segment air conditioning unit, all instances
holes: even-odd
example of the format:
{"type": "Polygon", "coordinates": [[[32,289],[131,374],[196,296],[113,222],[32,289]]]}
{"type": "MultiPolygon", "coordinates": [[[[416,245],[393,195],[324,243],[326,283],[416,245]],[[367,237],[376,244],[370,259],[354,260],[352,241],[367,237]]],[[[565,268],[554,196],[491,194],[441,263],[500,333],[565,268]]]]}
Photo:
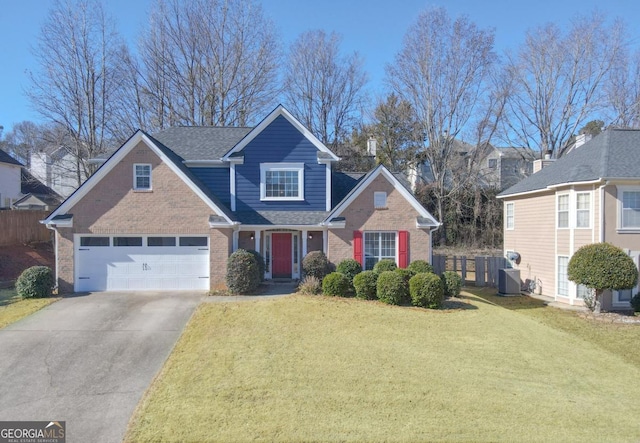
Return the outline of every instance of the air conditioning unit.
{"type": "Polygon", "coordinates": [[[513,295],[520,295],[520,269],[499,269],[498,282],[498,295],[504,296],[513,295]]]}

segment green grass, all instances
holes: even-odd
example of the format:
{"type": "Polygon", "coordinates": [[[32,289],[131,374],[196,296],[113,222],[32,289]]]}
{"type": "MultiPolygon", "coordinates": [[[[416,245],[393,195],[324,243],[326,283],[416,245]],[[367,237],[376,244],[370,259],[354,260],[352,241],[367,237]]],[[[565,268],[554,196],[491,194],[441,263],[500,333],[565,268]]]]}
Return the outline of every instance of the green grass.
{"type": "Polygon", "coordinates": [[[142,400],[129,426],[126,442],[265,441],[638,441],[640,437],[640,384],[640,363],[634,354],[640,335],[640,327],[633,325],[612,326],[578,318],[573,314],[516,299],[496,301],[487,291],[478,291],[476,295],[466,292],[459,309],[432,311],[349,299],[296,296],[267,301],[200,305],[167,363],[142,400]]]}
{"type": "Polygon", "coordinates": [[[41,298],[23,299],[17,295],[15,289],[11,288],[9,289],[0,289],[0,329],[21,319],[29,315],[58,300],[57,298],[41,298]]]}

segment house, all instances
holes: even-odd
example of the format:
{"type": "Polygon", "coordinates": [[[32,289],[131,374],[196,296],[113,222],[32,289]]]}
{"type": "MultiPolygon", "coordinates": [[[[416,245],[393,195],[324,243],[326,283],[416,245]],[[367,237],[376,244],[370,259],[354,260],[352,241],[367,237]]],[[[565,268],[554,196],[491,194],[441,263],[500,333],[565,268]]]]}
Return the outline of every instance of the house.
{"type": "Polygon", "coordinates": [[[66,146],[57,146],[51,148],[32,153],[30,157],[30,173],[38,180],[52,189],[57,194],[65,198],[72,194],[87,177],[85,170],[78,162],[76,158],[69,150],[66,146]]]}
{"type": "Polygon", "coordinates": [[[21,173],[21,191],[22,197],[13,203],[12,208],[23,210],[45,210],[50,211],[56,208],[62,202],[63,198],[52,189],[42,183],[32,175],[26,168],[22,168],[21,173]]]}
{"type": "Polygon", "coordinates": [[[87,181],[43,221],[56,235],[56,274],[61,292],[119,290],[207,290],[224,285],[227,257],[238,248],[253,249],[263,254],[266,263],[265,278],[301,278],[301,259],[310,251],[323,250],[334,264],[347,258],[356,258],[369,270],[379,259],[392,258],[402,267],[415,259],[431,260],[431,233],[440,225],[396,177],[381,165],[363,175],[340,173],[332,169],[339,159],[284,108],[279,106],[254,128],[176,127],[151,135],[139,130],[101,165],[87,181]]]}
{"type": "Polygon", "coordinates": [[[21,197],[21,176],[22,164],[4,151],[0,149],[0,209],[10,209],[12,204],[21,197]]]}
{"type": "MultiPolygon", "coordinates": [[[[608,242],[625,250],[638,266],[640,253],[640,130],[609,129],[559,159],[537,160],[534,169],[539,171],[498,195],[504,202],[504,252],[506,257],[517,258],[513,266],[520,269],[521,279],[535,282],[537,293],[553,297],[556,301],[573,305],[582,305],[587,288],[577,286],[567,278],[568,262],[575,251],[583,245],[599,242],[608,242]]],[[[603,297],[603,309],[629,309],[629,301],[638,288],[631,290],[610,292],[603,297]]]]}

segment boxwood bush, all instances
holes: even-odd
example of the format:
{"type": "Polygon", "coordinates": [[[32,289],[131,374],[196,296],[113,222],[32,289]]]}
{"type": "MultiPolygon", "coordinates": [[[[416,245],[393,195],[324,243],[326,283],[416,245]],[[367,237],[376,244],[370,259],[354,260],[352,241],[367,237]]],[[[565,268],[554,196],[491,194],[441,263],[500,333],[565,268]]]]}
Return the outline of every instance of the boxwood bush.
{"type": "Polygon", "coordinates": [[[441,307],[444,296],[443,286],[440,278],[436,274],[430,273],[420,273],[412,277],[409,283],[411,301],[414,306],[416,306],[435,309],[441,307]]]}
{"type": "Polygon", "coordinates": [[[390,259],[382,259],[375,264],[373,270],[379,274],[386,271],[393,271],[398,268],[394,260],[390,259]]]}
{"type": "Polygon", "coordinates": [[[376,286],[378,299],[387,304],[400,305],[402,301],[407,299],[407,294],[409,290],[407,282],[402,275],[394,271],[384,271],[379,274],[376,286]]]}
{"type": "Polygon", "coordinates": [[[445,271],[441,277],[445,297],[457,297],[460,293],[462,286],[462,279],[457,272],[451,271],[445,271]]]}
{"type": "Polygon", "coordinates": [[[348,297],[353,295],[353,287],[351,283],[348,278],[344,274],[337,272],[332,272],[325,276],[322,282],[322,294],[330,296],[337,296],[348,297]]]}
{"type": "Polygon", "coordinates": [[[342,261],[337,265],[336,271],[341,273],[345,275],[353,283],[354,276],[362,272],[362,267],[360,263],[354,259],[349,258],[342,261]]]}
{"type": "MultiPolygon", "coordinates": [[[[393,272],[395,272],[402,276],[406,283],[408,289],[410,279],[416,274],[415,272],[407,268],[398,268],[393,272]]],[[[409,291],[406,291],[405,296],[405,297],[402,301],[402,303],[410,303],[411,301],[409,291]]]]}
{"type": "Polygon", "coordinates": [[[15,285],[17,295],[23,298],[42,298],[51,296],[55,283],[55,279],[52,271],[49,267],[43,266],[35,266],[25,269],[18,278],[15,285]]]}
{"type": "Polygon", "coordinates": [[[321,251],[312,251],[307,254],[303,259],[302,264],[302,269],[305,276],[311,276],[315,277],[321,281],[330,271],[330,264],[325,254],[321,251]]]}
{"type": "Polygon", "coordinates": [[[371,270],[366,270],[356,275],[353,280],[353,284],[355,291],[355,297],[362,299],[373,300],[377,298],[377,284],[378,274],[371,270]]]}
{"type": "Polygon", "coordinates": [[[411,270],[415,273],[413,274],[424,273],[434,273],[434,268],[427,261],[423,260],[416,260],[412,262],[411,262],[407,268],[411,270]]]}
{"type": "Polygon", "coordinates": [[[248,252],[252,254],[255,258],[257,262],[259,273],[260,281],[264,281],[265,267],[265,261],[262,255],[258,252],[254,250],[248,250],[248,252]]]}
{"type": "Polygon", "coordinates": [[[237,294],[245,294],[250,293],[256,290],[260,284],[259,265],[253,253],[243,249],[239,249],[230,255],[227,261],[226,283],[230,291],[237,294]]]}

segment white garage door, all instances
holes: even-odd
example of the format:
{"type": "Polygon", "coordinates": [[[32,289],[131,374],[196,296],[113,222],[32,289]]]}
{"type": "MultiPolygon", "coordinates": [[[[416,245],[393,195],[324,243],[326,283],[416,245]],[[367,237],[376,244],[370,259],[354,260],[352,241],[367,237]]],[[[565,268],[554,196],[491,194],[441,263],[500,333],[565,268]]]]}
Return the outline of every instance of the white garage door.
{"type": "Polygon", "coordinates": [[[76,292],[97,291],[146,290],[209,290],[209,244],[207,236],[75,236],[75,261],[76,269],[75,288],[76,292]]]}

